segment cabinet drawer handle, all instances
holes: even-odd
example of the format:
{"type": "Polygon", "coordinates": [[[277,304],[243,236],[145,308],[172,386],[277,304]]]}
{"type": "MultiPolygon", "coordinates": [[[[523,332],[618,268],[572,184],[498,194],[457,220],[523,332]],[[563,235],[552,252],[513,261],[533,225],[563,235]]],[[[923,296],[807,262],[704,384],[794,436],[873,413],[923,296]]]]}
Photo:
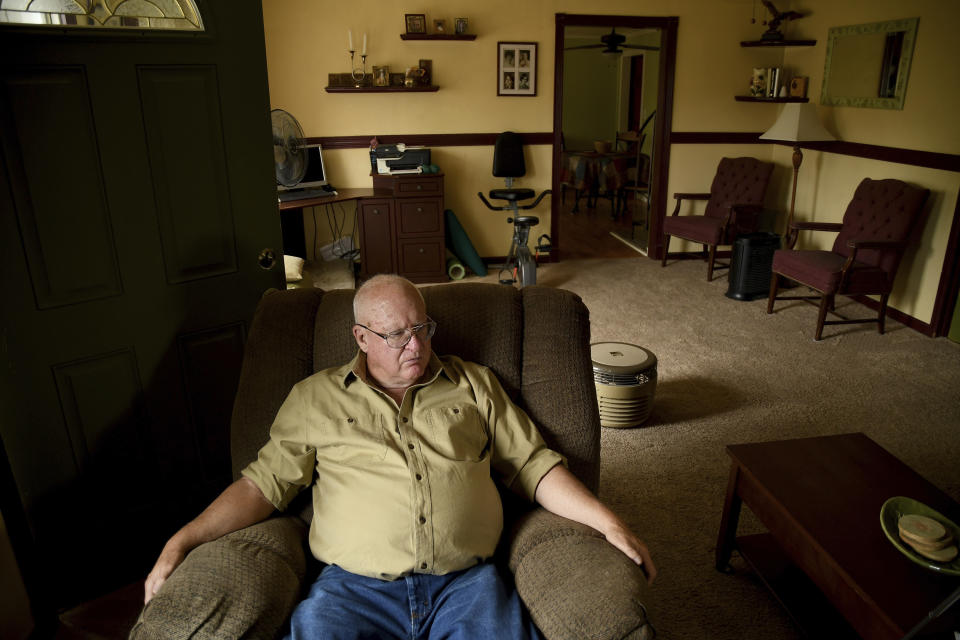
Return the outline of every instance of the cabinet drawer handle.
{"type": "Polygon", "coordinates": [[[417,211],[418,213],[422,213],[423,211],[422,207],[417,207],[417,211]]]}
{"type": "Polygon", "coordinates": [[[373,208],[372,213],[376,214],[380,214],[380,210],[378,209],[374,209],[373,208]]]}
{"type": "Polygon", "coordinates": [[[421,248],[417,251],[421,254],[422,254],[426,251],[422,248],[421,248]]]}
{"type": "Polygon", "coordinates": [[[421,184],[417,184],[416,187],[417,190],[422,190],[422,188],[423,188],[421,184]]]}

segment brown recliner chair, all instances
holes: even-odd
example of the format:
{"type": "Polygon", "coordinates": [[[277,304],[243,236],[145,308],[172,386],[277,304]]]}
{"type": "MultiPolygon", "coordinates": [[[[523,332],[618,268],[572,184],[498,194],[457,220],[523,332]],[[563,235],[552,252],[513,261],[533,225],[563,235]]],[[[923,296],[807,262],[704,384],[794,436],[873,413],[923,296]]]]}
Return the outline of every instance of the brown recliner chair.
{"type": "Polygon", "coordinates": [[[671,216],[664,218],[664,245],[661,265],[666,266],[670,237],[674,236],[704,245],[708,267],[707,280],[711,281],[715,268],[729,268],[729,264],[715,264],[715,257],[717,245],[730,245],[738,235],[757,231],[766,191],[774,165],[751,157],[721,158],[709,193],[675,193],[676,206],[671,216]],[[707,200],[704,215],[678,216],[683,200],[707,200]]]}
{"type": "Polygon", "coordinates": [[[774,251],[771,283],[766,313],[773,313],[774,300],[820,300],[815,340],[821,340],[824,325],[877,322],[879,334],[884,334],[884,323],[888,299],[901,258],[917,219],[930,192],[895,179],[872,180],[866,177],[858,186],[845,212],[841,223],[794,222],[788,232],[788,249],[774,251]],[[827,313],[833,310],[836,295],[854,296],[873,294],[881,296],[877,318],[826,320],[827,313]],[[793,250],[801,230],[839,231],[831,251],[813,250],[793,250]],[[817,291],[819,296],[778,296],[780,275],[817,291]]]}
{"type": "MultiPolygon", "coordinates": [[[[432,345],[438,354],[454,354],[491,367],[506,389],[539,426],[548,445],[566,455],[572,472],[595,492],[599,482],[600,424],[590,356],[588,311],[577,296],[567,291],[535,286],[518,289],[491,284],[463,283],[422,288],[430,316],[440,324],[432,345]]],[[[284,632],[290,614],[319,568],[306,549],[306,532],[311,512],[309,491],[304,491],[288,512],[194,549],[145,608],[129,637],[136,639],[169,638],[274,638],[284,632]]],[[[503,492],[507,519],[498,560],[514,577],[518,591],[539,628],[549,639],[612,638],[653,638],[642,601],[646,583],[642,571],[592,529],[518,502],[503,492]]],[[[248,338],[232,422],[232,459],[235,478],[266,440],[274,415],[293,384],[319,370],[349,361],[357,349],[351,334],[353,290],[322,291],[306,289],[267,293],[260,303],[248,338]]]]}

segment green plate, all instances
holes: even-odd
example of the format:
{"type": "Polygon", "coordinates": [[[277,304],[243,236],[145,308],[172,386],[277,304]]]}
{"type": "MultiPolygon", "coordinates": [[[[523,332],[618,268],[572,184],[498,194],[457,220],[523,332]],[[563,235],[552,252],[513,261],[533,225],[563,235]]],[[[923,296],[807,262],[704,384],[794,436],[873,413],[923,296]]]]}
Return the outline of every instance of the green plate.
{"type": "Polygon", "coordinates": [[[915,563],[930,570],[949,575],[960,576],[960,555],[951,562],[943,563],[936,562],[920,555],[900,539],[898,524],[900,517],[911,514],[926,516],[937,520],[954,535],[955,544],[960,544],[960,527],[933,509],[915,500],[899,496],[890,498],[883,504],[880,514],[880,522],[884,533],[888,539],[898,550],[915,563]]]}

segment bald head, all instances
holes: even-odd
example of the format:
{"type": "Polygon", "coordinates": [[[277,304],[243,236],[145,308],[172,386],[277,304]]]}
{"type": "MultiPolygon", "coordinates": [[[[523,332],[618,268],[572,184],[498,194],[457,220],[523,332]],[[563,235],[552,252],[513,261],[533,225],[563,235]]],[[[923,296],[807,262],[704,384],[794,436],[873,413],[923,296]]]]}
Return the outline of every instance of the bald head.
{"type": "Polygon", "coordinates": [[[381,307],[397,297],[407,298],[417,304],[421,310],[425,312],[426,306],[421,293],[411,282],[400,276],[389,274],[380,274],[369,279],[358,288],[353,301],[354,322],[366,324],[370,319],[381,307]]]}

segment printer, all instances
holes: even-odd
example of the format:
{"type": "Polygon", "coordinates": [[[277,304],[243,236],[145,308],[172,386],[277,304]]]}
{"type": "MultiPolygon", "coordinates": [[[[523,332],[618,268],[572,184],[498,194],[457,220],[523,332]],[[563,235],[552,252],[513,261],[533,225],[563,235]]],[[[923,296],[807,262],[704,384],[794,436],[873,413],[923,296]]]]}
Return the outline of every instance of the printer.
{"type": "Polygon", "coordinates": [[[376,160],[376,169],[378,174],[399,174],[422,173],[422,167],[431,163],[429,149],[422,146],[408,146],[402,143],[396,144],[380,144],[370,151],[376,160]]]}

